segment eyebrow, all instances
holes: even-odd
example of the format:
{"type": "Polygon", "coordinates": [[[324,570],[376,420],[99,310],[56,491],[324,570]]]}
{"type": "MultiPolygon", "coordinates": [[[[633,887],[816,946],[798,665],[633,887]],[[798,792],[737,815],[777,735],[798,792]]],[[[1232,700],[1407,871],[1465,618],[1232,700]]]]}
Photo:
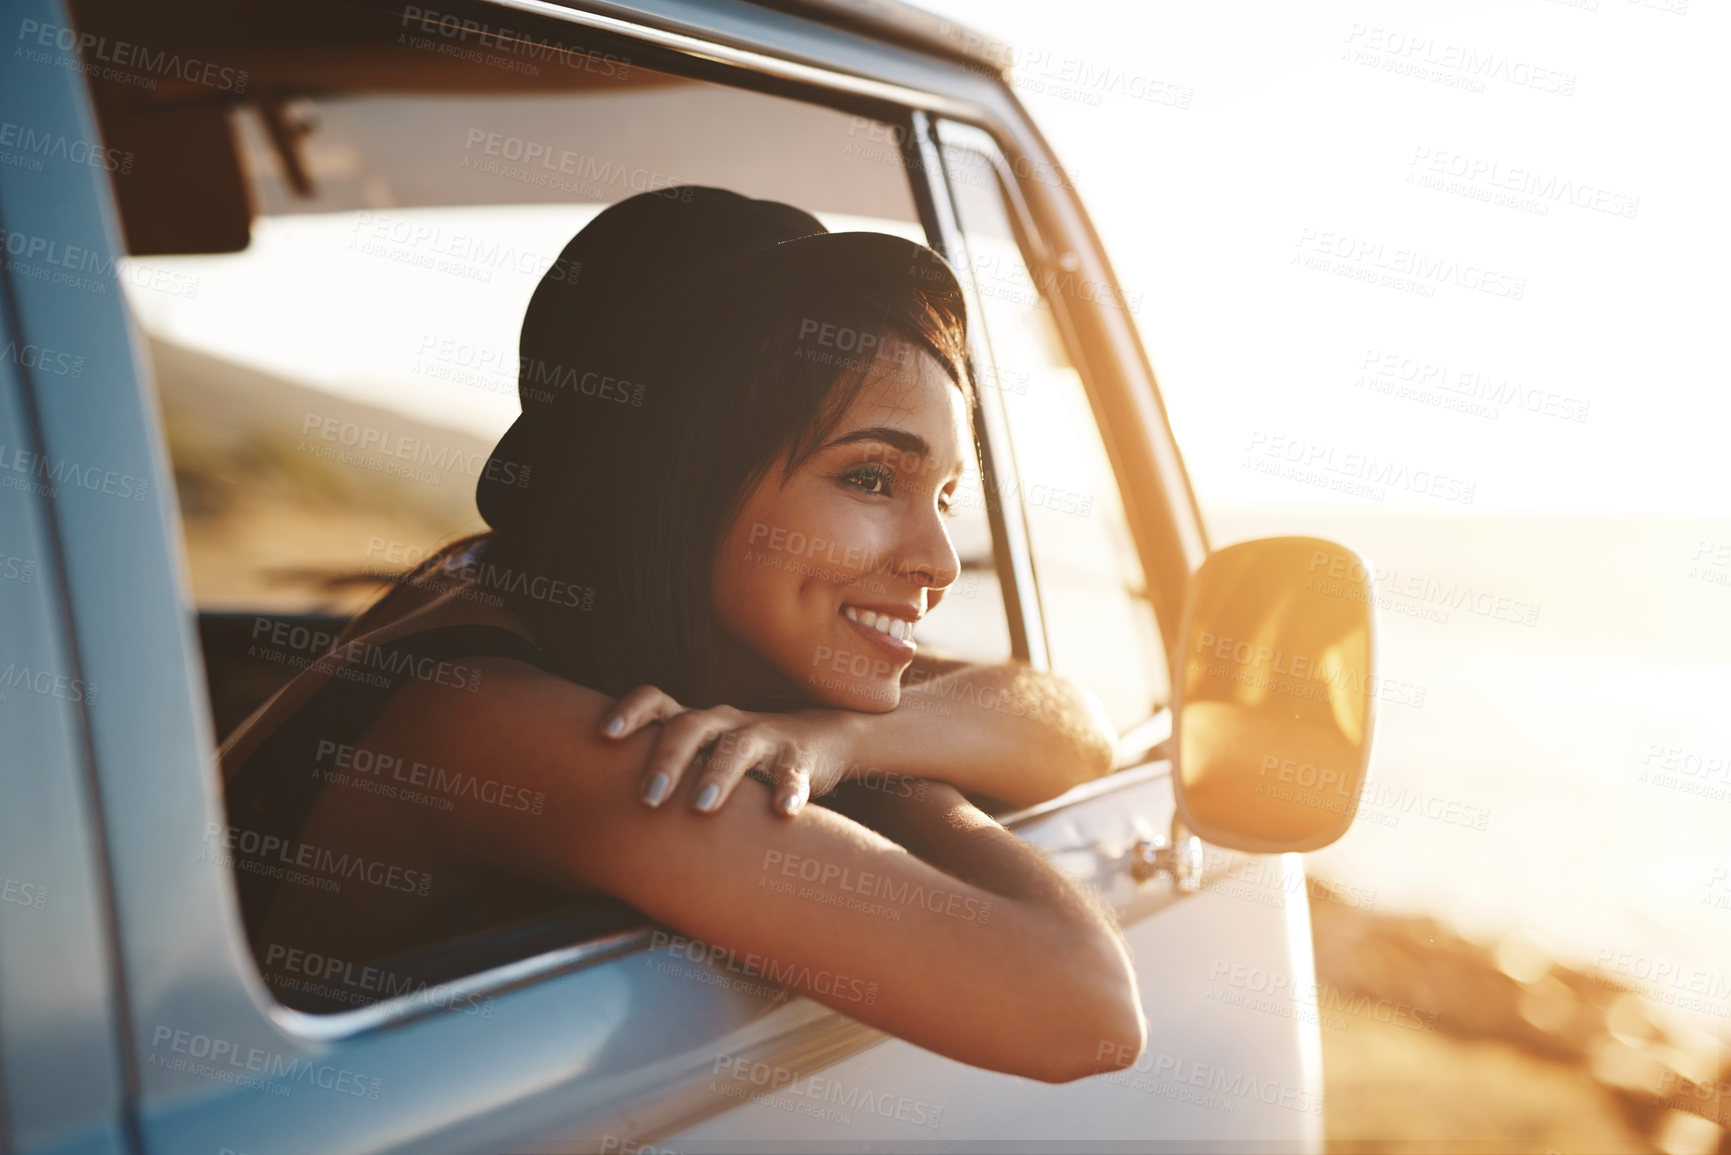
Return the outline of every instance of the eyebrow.
{"type": "MultiPolygon", "coordinates": [[[[931,458],[930,446],[924,438],[905,429],[881,425],[858,429],[833,440],[823,447],[825,450],[864,441],[879,441],[904,452],[925,459],[931,458]]],[[[952,474],[959,478],[966,473],[966,462],[958,461],[952,474]]]]}
{"type": "Polygon", "coordinates": [[[886,426],[874,426],[858,429],[831,441],[825,449],[868,440],[881,441],[907,453],[925,457],[930,455],[930,447],[923,437],[903,429],[886,426]]]}

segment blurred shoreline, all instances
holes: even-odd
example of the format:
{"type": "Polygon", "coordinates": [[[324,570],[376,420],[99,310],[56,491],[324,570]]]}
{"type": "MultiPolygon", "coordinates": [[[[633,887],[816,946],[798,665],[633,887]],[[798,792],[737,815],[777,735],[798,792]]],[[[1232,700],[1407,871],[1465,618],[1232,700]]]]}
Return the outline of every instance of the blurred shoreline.
{"type": "Polygon", "coordinates": [[[1568,967],[1517,933],[1491,943],[1473,942],[1429,916],[1378,914],[1344,900],[1320,881],[1311,888],[1318,991],[1327,993],[1332,1027],[1322,1033],[1330,1151],[1450,1151],[1493,1135],[1508,1144],[1500,1150],[1576,1152],[1663,1152],[1667,1155],[1731,1154],[1731,1039],[1717,1039],[1675,1021],[1611,974],[1568,967]]]}
{"type": "Polygon", "coordinates": [[[1357,897],[1346,904],[1319,885],[1312,906],[1319,987],[1343,993],[1347,1030],[1323,1030],[1331,1151],[1507,1150],[1731,1155],[1731,709],[1731,514],[1642,515],[1259,505],[1210,509],[1212,545],[1280,533],[1329,536],[1361,551],[1379,577],[1379,657],[1385,674],[1425,689],[1421,708],[1382,705],[1361,819],[1339,843],[1307,856],[1307,869],[1357,897]],[[1365,1011],[1385,1004],[1424,1009],[1419,1031],[1365,1011]]]}

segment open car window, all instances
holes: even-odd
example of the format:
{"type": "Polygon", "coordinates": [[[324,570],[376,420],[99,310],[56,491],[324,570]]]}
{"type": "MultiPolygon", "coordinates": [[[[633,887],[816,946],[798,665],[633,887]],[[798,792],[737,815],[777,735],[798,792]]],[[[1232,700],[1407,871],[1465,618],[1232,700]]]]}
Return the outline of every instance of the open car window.
{"type": "MultiPolygon", "coordinates": [[[[156,89],[147,100],[92,79],[105,133],[142,166],[114,181],[130,251],[121,280],[150,357],[175,476],[217,738],[223,738],[334,641],[349,619],[441,545],[486,527],[475,511],[474,486],[494,443],[519,412],[517,336],[530,294],[573,234],[607,205],[641,192],[704,184],[799,205],[834,230],[873,230],[926,240],[893,128],[877,118],[655,70],[616,46],[578,41],[569,25],[513,41],[455,38],[409,23],[402,8],[319,2],[302,15],[237,16],[237,41],[205,55],[233,63],[243,83],[156,89]],[[172,136],[179,141],[175,171],[155,170],[147,146],[172,136]],[[317,19],[329,26],[303,43],[267,22],[317,19]]],[[[951,522],[964,574],[922,627],[921,642],[954,657],[999,661],[1010,653],[989,527],[982,509],[951,522]]],[[[566,943],[617,921],[608,918],[513,929],[404,963],[398,972],[447,979],[566,943]]],[[[114,38],[128,34],[125,9],[91,3],[86,21],[114,38]]],[[[632,381],[583,382],[614,404],[634,404],[632,381]]],[[[293,1000],[301,1009],[352,1009],[310,998],[293,1000]]]]}

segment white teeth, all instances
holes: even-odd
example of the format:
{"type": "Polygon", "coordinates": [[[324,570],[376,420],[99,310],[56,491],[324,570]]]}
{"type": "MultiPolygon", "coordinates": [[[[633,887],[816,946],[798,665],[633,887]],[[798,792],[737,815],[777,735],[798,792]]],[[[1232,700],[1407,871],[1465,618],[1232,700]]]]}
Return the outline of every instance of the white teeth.
{"type": "Polygon", "coordinates": [[[850,605],[843,607],[843,613],[849,619],[899,640],[911,640],[914,628],[914,623],[887,614],[869,610],[862,610],[850,605]]]}

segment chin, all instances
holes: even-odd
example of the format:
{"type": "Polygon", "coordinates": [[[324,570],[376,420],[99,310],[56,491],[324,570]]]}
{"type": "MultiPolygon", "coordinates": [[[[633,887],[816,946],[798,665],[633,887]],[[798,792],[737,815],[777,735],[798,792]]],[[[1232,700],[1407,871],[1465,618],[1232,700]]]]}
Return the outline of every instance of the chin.
{"type": "MultiPolygon", "coordinates": [[[[901,678],[914,659],[912,641],[881,637],[877,631],[863,629],[854,623],[842,622],[844,629],[825,631],[818,638],[785,648],[793,653],[811,655],[798,678],[806,692],[830,706],[868,713],[886,713],[899,706],[902,690],[901,678]]],[[[792,673],[789,662],[777,662],[784,673],[792,673]]]]}

